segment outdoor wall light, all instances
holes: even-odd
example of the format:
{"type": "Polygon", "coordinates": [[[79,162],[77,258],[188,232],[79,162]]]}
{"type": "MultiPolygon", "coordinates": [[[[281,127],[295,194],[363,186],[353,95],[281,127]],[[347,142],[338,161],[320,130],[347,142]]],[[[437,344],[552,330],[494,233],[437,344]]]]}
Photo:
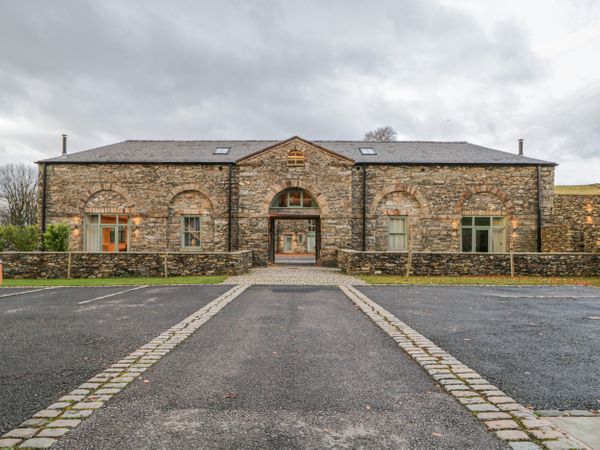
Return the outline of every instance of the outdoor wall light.
{"type": "Polygon", "coordinates": [[[81,221],[80,217],[76,216],[75,216],[71,218],[71,223],[74,229],[74,230],[78,230],[80,225],[81,221]]]}
{"type": "Polygon", "coordinates": [[[517,219],[512,219],[511,222],[511,226],[514,231],[518,226],[518,222],[517,219]]]}
{"type": "Polygon", "coordinates": [[[132,219],[132,223],[133,222],[135,226],[139,226],[141,223],[141,219],[142,221],[141,217],[137,216],[132,219]]]}
{"type": "Polygon", "coordinates": [[[592,213],[593,211],[593,205],[591,203],[587,203],[585,207],[585,209],[588,213],[592,213]]]}
{"type": "Polygon", "coordinates": [[[586,219],[586,224],[593,224],[593,220],[592,216],[587,216],[586,219]]]}

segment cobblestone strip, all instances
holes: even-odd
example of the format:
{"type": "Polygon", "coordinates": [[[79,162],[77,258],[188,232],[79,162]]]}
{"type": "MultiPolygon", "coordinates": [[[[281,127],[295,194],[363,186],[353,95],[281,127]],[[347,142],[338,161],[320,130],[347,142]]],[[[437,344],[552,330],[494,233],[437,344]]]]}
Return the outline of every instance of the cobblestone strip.
{"type": "Polygon", "coordinates": [[[541,419],[530,410],[520,404],[475,372],[389,312],[371,300],[365,295],[351,286],[339,286],[346,296],[385,332],[448,392],[501,439],[506,440],[514,450],[545,449],[589,449],[545,420],[541,419]]]}
{"type": "Polygon", "coordinates": [[[109,400],[146,371],[149,368],[190,336],[202,325],[245,290],[249,285],[238,285],[192,314],[135,351],[87,381],[69,393],[35,414],[16,428],[0,437],[0,448],[48,448],[100,408],[109,400]]]}

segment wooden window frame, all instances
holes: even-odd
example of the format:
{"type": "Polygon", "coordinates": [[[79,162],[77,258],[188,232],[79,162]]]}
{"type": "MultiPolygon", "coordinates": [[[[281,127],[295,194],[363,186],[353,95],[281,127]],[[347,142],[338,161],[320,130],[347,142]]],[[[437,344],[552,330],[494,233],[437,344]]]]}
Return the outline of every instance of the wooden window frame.
{"type": "Polygon", "coordinates": [[[407,251],[408,247],[408,216],[393,215],[395,216],[388,216],[388,223],[387,234],[388,242],[387,247],[388,251],[396,252],[407,251]],[[401,236],[401,241],[403,244],[403,249],[392,249],[391,242],[391,236],[401,236]],[[397,220],[403,222],[403,232],[392,232],[392,222],[397,220]]]}
{"type": "Polygon", "coordinates": [[[505,216],[462,216],[460,224],[460,238],[461,252],[466,253],[502,253],[506,252],[506,246],[507,242],[506,235],[506,220],[505,216]],[[481,230],[488,230],[488,252],[477,252],[477,231],[481,230]],[[495,252],[491,250],[494,248],[494,231],[502,230],[503,236],[503,248],[499,251],[495,252]],[[463,241],[463,234],[465,229],[471,230],[471,250],[464,250],[463,241]],[[476,225],[476,219],[489,219],[489,225],[476,225]],[[470,219],[470,225],[465,225],[464,223],[465,219],[470,219]],[[502,219],[500,224],[493,223],[498,220],[502,219]]]}
{"type": "Polygon", "coordinates": [[[202,250],[202,215],[191,215],[182,215],[180,222],[180,237],[181,249],[189,251],[196,250],[202,250]],[[185,235],[190,233],[198,233],[198,238],[199,246],[187,246],[185,243],[185,235]],[[190,218],[198,219],[198,231],[186,231],[185,227],[185,223],[186,219],[192,219],[190,218]]]}
{"type": "Polygon", "coordinates": [[[287,159],[287,163],[288,167],[304,167],[305,165],[305,158],[304,153],[300,150],[291,150],[288,152],[287,159]]]}

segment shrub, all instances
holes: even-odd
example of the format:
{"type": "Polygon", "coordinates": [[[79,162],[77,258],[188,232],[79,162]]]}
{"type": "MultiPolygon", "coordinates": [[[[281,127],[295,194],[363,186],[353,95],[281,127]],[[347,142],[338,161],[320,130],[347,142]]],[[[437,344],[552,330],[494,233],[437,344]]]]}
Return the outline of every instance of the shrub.
{"type": "Polygon", "coordinates": [[[37,230],[35,225],[27,226],[3,225],[5,226],[0,226],[0,251],[34,251],[37,247],[37,230]]]}
{"type": "Polygon", "coordinates": [[[44,250],[51,251],[61,252],[68,251],[69,245],[70,228],[68,224],[61,223],[59,224],[52,224],[48,225],[47,229],[43,236],[44,250]]]}

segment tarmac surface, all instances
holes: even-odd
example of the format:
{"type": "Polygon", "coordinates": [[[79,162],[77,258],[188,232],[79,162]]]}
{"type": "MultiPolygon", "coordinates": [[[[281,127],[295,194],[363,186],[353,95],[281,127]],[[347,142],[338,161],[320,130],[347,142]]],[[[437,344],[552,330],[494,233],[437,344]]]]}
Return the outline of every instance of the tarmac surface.
{"type": "Polygon", "coordinates": [[[414,328],[524,405],[532,405],[537,409],[600,409],[600,289],[584,287],[559,287],[389,286],[356,287],[371,299],[414,328]]]}
{"type": "Polygon", "coordinates": [[[0,434],[8,431],[72,390],[94,375],[134,350],[230,288],[229,286],[214,285],[210,286],[166,287],[150,287],[134,290],[135,286],[119,287],[73,287],[45,289],[25,288],[0,288],[0,434]],[[16,293],[20,295],[1,296],[16,293]]]}
{"type": "Polygon", "coordinates": [[[235,448],[506,448],[506,444],[487,431],[460,403],[436,386],[427,374],[335,287],[252,286],[222,310],[129,387],[58,442],[54,448],[70,449],[85,448],[106,449],[235,448]]]}

